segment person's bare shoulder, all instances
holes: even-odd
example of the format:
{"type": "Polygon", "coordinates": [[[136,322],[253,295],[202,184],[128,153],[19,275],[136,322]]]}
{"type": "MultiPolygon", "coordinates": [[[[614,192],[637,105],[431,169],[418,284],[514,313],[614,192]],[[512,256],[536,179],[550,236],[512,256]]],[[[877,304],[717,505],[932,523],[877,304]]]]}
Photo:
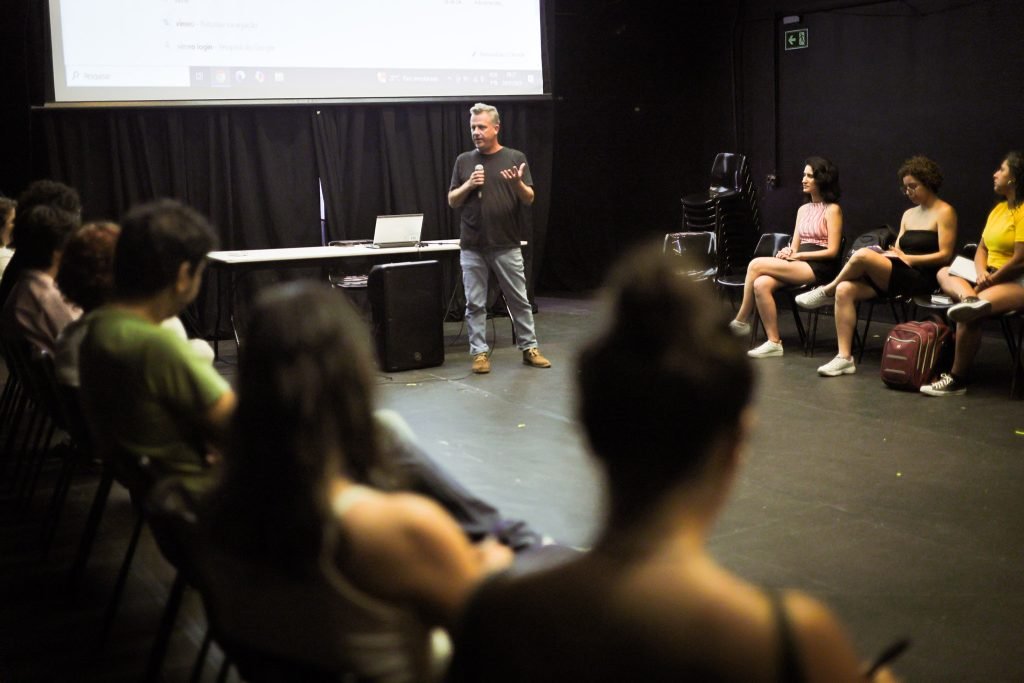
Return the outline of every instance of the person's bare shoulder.
{"type": "Polygon", "coordinates": [[[376,492],[352,505],[345,515],[342,526],[352,545],[364,556],[387,562],[402,562],[414,558],[418,560],[428,559],[440,552],[445,552],[460,532],[451,517],[435,502],[419,495],[407,493],[384,493],[376,492]]]}
{"type": "Polygon", "coordinates": [[[805,681],[860,681],[860,666],[850,639],[841,623],[824,604],[805,594],[798,592],[787,592],[784,596],[784,603],[793,631],[799,658],[804,667],[805,681]]]}
{"type": "Polygon", "coordinates": [[[955,209],[951,204],[941,199],[937,208],[939,217],[941,220],[956,222],[957,214],[955,209]]]}

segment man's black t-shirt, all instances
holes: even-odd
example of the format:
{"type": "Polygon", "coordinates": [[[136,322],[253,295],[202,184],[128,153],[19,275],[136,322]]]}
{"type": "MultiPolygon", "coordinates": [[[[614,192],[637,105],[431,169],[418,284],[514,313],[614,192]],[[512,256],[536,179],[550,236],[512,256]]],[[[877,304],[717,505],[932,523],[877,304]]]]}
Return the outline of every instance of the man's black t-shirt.
{"type": "MultiPolygon", "coordinates": [[[[521,203],[511,184],[501,177],[501,171],[527,163],[526,156],[521,152],[506,146],[492,154],[483,154],[476,150],[460,154],[456,160],[449,189],[455,189],[464,183],[472,174],[476,165],[483,165],[486,179],[484,185],[470,193],[461,207],[460,244],[462,249],[515,247],[520,245],[521,236],[520,215],[521,203]]],[[[523,172],[523,182],[532,187],[532,178],[528,162],[523,172]]]]}

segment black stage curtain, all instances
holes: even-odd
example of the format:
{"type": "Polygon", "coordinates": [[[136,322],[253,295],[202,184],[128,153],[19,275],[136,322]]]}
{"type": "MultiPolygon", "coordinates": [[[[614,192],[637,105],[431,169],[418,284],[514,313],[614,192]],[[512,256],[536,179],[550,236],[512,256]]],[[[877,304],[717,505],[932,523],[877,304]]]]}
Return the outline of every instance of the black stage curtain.
{"type": "MultiPolygon", "coordinates": [[[[116,218],[135,203],[162,196],[178,198],[210,216],[218,230],[222,249],[247,249],[320,245],[318,178],[322,184],[325,202],[327,239],[369,238],[376,214],[424,212],[424,236],[428,239],[457,237],[459,216],[447,207],[446,196],[454,157],[469,147],[468,103],[434,104],[165,108],[147,109],[46,110],[39,112],[48,156],[48,176],[76,187],[83,197],[85,219],[116,218]]],[[[502,115],[502,143],[525,151],[531,163],[537,196],[526,238],[528,265],[540,260],[546,233],[551,181],[551,106],[548,101],[497,103],[502,115]]],[[[211,276],[197,307],[200,331],[221,336],[228,332],[226,320],[214,323],[215,294],[226,286],[211,276]]],[[[262,273],[244,284],[256,287],[275,277],[262,273]]],[[[250,286],[239,292],[248,301],[250,286]]]]}
{"type": "MultiPolygon", "coordinates": [[[[120,217],[133,204],[159,197],[175,197],[207,214],[216,226],[222,249],[285,247],[319,243],[319,204],[311,133],[304,108],[274,108],[96,110],[46,112],[43,117],[51,176],[77,188],[83,197],[85,219],[120,217]]],[[[229,320],[214,321],[217,296],[227,296],[226,285],[212,271],[195,308],[197,328],[204,334],[222,336],[227,333],[229,320]]],[[[248,277],[235,292],[247,301],[248,286],[263,280],[248,277]]]]}
{"type": "MultiPolygon", "coordinates": [[[[447,206],[447,193],[455,157],[469,148],[469,103],[436,104],[351,107],[321,107],[314,112],[316,154],[324,190],[328,239],[363,239],[371,237],[375,215],[394,213],[424,213],[424,239],[449,239],[459,237],[458,213],[447,206]]],[[[541,261],[547,230],[547,219],[550,205],[552,154],[552,110],[549,102],[517,103],[495,103],[501,115],[501,143],[525,152],[532,170],[537,200],[531,209],[524,211],[524,238],[530,245],[524,250],[530,297],[534,292],[533,264],[541,261]]]]}

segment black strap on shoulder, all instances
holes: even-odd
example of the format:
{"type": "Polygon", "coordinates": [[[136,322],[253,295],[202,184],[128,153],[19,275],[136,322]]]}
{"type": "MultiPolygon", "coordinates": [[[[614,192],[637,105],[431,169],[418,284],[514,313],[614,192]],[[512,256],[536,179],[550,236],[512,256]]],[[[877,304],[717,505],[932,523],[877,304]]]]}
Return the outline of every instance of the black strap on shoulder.
{"type": "Polygon", "coordinates": [[[777,635],[779,651],[779,664],[777,680],[781,683],[800,683],[804,680],[796,640],[788,614],[785,607],[783,596],[780,592],[772,589],[766,589],[766,594],[770,602],[777,635]]]}

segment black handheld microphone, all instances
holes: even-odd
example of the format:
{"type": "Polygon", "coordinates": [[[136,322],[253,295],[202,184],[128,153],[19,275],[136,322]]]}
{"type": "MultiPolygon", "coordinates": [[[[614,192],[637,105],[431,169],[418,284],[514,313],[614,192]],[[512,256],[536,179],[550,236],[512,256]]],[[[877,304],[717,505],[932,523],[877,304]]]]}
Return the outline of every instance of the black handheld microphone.
{"type": "MultiPolygon", "coordinates": [[[[485,167],[481,164],[477,164],[474,169],[474,171],[483,171],[485,167]]],[[[478,190],[478,199],[482,199],[482,188],[478,190]]]]}

